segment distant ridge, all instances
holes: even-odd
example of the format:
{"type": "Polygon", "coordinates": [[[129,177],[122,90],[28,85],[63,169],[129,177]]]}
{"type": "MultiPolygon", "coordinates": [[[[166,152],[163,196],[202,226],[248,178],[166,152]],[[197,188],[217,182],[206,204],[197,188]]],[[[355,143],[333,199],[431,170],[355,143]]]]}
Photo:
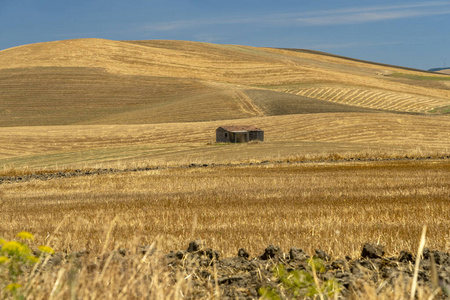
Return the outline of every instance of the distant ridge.
{"type": "MultiPolygon", "coordinates": [[[[375,62],[359,59],[343,56],[315,50],[302,49],[292,48],[279,48],[281,49],[300,52],[307,53],[323,55],[352,61],[371,64],[380,66],[397,68],[400,69],[413,71],[420,72],[435,72],[441,70],[446,70],[444,69],[435,69],[425,70],[394,65],[375,62]]],[[[446,68],[446,69],[450,69],[450,68],[446,68]]]]}
{"type": "Polygon", "coordinates": [[[443,68],[433,68],[428,70],[428,71],[435,72],[441,71],[444,70],[449,70],[450,68],[450,67],[447,67],[443,68]]]}
{"type": "Polygon", "coordinates": [[[446,68],[437,68],[429,69],[428,71],[444,74],[450,74],[450,67],[446,68]]]}

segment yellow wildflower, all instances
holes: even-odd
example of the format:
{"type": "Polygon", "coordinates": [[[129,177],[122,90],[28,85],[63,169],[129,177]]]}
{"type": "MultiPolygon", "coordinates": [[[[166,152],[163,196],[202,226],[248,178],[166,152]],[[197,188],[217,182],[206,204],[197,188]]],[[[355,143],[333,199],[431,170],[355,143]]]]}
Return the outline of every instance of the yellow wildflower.
{"type": "Polygon", "coordinates": [[[18,237],[23,240],[34,240],[34,238],[33,234],[30,233],[25,231],[24,231],[17,233],[17,237],[18,237]]]}
{"type": "Polygon", "coordinates": [[[27,247],[16,241],[8,241],[2,245],[2,252],[7,252],[5,253],[13,254],[27,253],[28,251],[27,247]]]}
{"type": "Polygon", "coordinates": [[[36,263],[39,262],[39,258],[32,255],[29,255],[26,257],[28,262],[32,263],[36,263]]]}
{"type": "Polygon", "coordinates": [[[12,283],[8,285],[7,285],[6,289],[12,292],[16,291],[18,288],[22,287],[22,285],[17,283],[12,283]]]}
{"type": "Polygon", "coordinates": [[[42,245],[43,246],[39,246],[38,249],[42,252],[50,254],[54,254],[55,252],[52,248],[48,246],[42,245]]]}

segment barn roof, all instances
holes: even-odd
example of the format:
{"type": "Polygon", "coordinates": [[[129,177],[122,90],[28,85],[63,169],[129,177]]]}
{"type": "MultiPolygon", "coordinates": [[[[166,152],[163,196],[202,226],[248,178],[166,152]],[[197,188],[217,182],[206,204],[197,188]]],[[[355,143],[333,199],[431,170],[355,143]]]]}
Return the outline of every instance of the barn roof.
{"type": "Polygon", "coordinates": [[[221,126],[219,127],[231,132],[256,131],[262,131],[261,129],[253,125],[224,125],[226,126],[221,126]]]}

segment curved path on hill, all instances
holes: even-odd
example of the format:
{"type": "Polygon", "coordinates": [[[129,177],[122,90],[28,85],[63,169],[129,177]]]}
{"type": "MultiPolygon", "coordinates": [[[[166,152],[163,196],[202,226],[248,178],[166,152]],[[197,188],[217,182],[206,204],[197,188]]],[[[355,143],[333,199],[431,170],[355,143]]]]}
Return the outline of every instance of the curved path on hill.
{"type": "Polygon", "coordinates": [[[93,176],[98,175],[131,172],[138,172],[154,170],[165,170],[172,169],[195,168],[218,167],[233,167],[252,166],[272,164],[295,164],[318,163],[337,163],[360,162],[377,162],[402,161],[445,160],[450,159],[450,155],[433,157],[429,156],[421,157],[417,157],[409,156],[393,158],[362,158],[354,157],[338,159],[331,159],[327,158],[314,160],[284,161],[271,161],[267,160],[259,162],[243,163],[237,163],[217,164],[213,163],[209,164],[197,164],[193,163],[188,165],[172,166],[160,167],[162,166],[151,166],[128,169],[115,169],[111,168],[107,169],[94,169],[82,170],[78,169],[71,171],[61,171],[39,172],[28,174],[9,176],[0,176],[0,184],[27,182],[33,180],[50,180],[60,178],[68,178],[86,176],[93,176]]]}

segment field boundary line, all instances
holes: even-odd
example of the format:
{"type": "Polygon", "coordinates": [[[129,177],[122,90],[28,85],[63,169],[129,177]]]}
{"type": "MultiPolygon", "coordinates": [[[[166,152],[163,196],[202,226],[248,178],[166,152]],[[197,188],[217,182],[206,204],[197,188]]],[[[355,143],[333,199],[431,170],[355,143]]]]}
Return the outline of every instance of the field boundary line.
{"type": "Polygon", "coordinates": [[[34,180],[40,180],[44,181],[61,178],[69,178],[91,176],[132,172],[140,172],[156,170],[167,170],[191,168],[222,167],[236,167],[253,166],[275,164],[297,164],[320,163],[334,163],[367,162],[378,162],[401,161],[419,161],[446,160],[450,159],[450,155],[433,157],[429,156],[423,157],[418,157],[408,156],[397,158],[361,158],[355,157],[334,159],[330,158],[303,160],[276,160],[272,161],[268,160],[257,162],[225,163],[192,163],[187,165],[171,166],[151,166],[134,168],[120,169],[109,168],[81,170],[77,169],[73,171],[60,171],[9,176],[0,176],[0,184],[11,184],[31,181],[34,180]]]}

